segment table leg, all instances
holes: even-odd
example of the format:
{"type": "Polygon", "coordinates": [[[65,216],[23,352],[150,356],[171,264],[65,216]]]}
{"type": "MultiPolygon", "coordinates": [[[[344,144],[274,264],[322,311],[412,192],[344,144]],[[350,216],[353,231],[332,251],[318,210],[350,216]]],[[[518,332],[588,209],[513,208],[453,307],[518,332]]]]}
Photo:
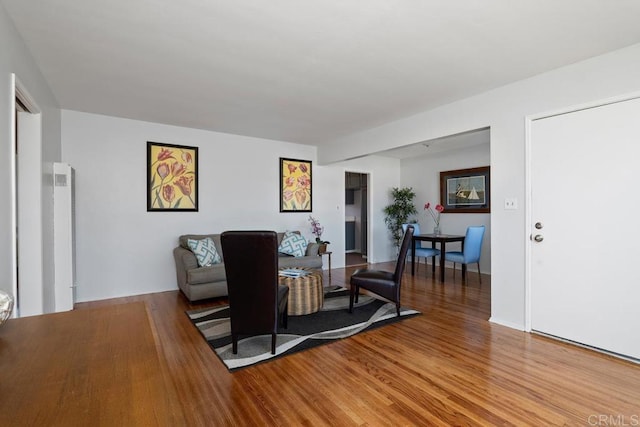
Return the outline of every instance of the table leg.
{"type": "Polygon", "coordinates": [[[412,239],[412,244],[411,263],[411,274],[412,276],[415,275],[415,253],[416,241],[412,239]]]}
{"type": "MultiPolygon", "coordinates": [[[[435,255],[432,260],[432,277],[435,277],[436,261],[435,255]]],[[[436,244],[435,241],[432,241],[432,249],[434,249],[436,248],[436,244]]]]}
{"type": "Polygon", "coordinates": [[[441,244],[440,268],[440,281],[444,283],[445,277],[445,256],[446,246],[446,242],[442,241],[441,244]]]}
{"type": "Polygon", "coordinates": [[[328,272],[329,280],[329,284],[331,284],[331,252],[329,252],[328,255],[328,266],[329,270],[328,272]]]}

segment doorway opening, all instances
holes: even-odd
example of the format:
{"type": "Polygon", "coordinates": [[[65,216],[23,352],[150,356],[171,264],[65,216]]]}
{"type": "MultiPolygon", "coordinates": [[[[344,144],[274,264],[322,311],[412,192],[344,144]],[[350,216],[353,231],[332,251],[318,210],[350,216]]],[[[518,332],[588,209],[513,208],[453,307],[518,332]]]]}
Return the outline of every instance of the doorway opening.
{"type": "Polygon", "coordinates": [[[356,172],[345,172],[345,266],[364,265],[368,263],[367,259],[368,247],[368,208],[369,204],[368,195],[368,174],[356,172]]]}

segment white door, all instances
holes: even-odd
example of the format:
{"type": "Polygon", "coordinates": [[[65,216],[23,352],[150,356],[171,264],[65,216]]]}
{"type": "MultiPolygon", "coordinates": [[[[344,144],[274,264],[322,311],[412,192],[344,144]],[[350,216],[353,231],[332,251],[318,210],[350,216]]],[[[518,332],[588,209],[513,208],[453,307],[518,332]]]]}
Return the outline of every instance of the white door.
{"type": "Polygon", "coordinates": [[[18,287],[17,291],[18,299],[17,303],[20,317],[43,314],[45,305],[43,283],[43,230],[42,207],[42,180],[41,127],[41,115],[23,112],[19,112],[17,121],[18,151],[16,162],[17,166],[17,205],[18,287]]]}
{"type": "Polygon", "coordinates": [[[637,275],[640,264],[640,99],[634,99],[536,120],[531,125],[531,233],[541,241],[531,240],[531,329],[537,331],[627,356],[640,359],[640,280],[637,275]]]}

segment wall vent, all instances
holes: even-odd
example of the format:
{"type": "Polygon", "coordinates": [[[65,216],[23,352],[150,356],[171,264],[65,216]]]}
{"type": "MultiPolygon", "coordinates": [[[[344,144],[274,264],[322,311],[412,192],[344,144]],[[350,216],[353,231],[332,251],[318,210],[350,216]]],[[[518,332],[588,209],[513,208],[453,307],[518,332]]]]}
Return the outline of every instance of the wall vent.
{"type": "Polygon", "coordinates": [[[67,175],[65,174],[56,174],[54,175],[55,179],[55,186],[61,187],[65,187],[68,185],[67,182],[67,175]]]}

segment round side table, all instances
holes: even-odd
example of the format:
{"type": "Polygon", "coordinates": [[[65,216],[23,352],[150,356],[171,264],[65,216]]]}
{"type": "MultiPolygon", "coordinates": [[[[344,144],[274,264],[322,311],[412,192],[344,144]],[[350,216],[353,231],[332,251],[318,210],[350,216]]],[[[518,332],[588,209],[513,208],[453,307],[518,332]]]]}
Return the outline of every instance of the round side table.
{"type": "Polygon", "coordinates": [[[288,307],[287,315],[303,315],[313,313],[319,311],[322,307],[324,300],[324,294],[322,278],[322,274],[316,270],[303,268],[308,274],[298,277],[293,277],[279,276],[278,284],[289,286],[288,307]]]}

